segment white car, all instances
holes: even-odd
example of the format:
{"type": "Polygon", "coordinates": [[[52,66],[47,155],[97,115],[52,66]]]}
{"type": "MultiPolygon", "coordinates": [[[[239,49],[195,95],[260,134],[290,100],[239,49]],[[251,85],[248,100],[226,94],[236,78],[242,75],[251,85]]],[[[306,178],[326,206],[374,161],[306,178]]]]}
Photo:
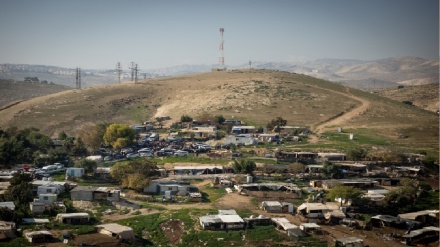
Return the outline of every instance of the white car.
{"type": "Polygon", "coordinates": [[[148,148],[143,148],[139,150],[138,149],[138,153],[145,152],[152,152],[152,150],[148,148]]]}
{"type": "Polygon", "coordinates": [[[133,158],[141,156],[139,154],[139,153],[128,153],[126,156],[126,158],[133,158]]]}
{"type": "Polygon", "coordinates": [[[187,157],[189,153],[188,151],[178,150],[174,152],[174,156],[176,156],[187,157]]]}
{"type": "Polygon", "coordinates": [[[152,157],[155,155],[151,152],[140,152],[138,153],[140,157],[152,157]]]}

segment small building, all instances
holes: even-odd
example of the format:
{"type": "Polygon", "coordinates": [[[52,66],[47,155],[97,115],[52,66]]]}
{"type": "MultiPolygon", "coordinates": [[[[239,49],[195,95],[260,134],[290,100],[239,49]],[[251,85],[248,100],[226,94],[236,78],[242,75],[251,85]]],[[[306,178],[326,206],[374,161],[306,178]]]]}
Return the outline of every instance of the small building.
{"type": "Polygon", "coordinates": [[[294,229],[298,228],[298,226],[292,223],[286,218],[282,217],[283,218],[271,218],[272,222],[275,224],[276,228],[280,230],[287,231],[290,229],[294,229]]]}
{"type": "Polygon", "coordinates": [[[258,141],[263,142],[279,142],[280,140],[280,136],[277,134],[260,134],[258,138],[258,141]]]}
{"type": "Polygon", "coordinates": [[[244,229],[245,227],[245,223],[243,219],[238,215],[236,213],[234,214],[235,210],[219,210],[219,214],[215,215],[208,215],[199,217],[199,220],[201,225],[203,229],[210,230],[237,230],[244,229]]]}
{"type": "Polygon", "coordinates": [[[41,214],[45,211],[46,207],[46,204],[45,204],[41,202],[30,202],[30,209],[32,213],[37,214],[41,214]]]}
{"type": "Polygon", "coordinates": [[[323,170],[324,169],[324,165],[306,165],[306,169],[305,172],[307,173],[314,174],[321,173],[323,170]]]}
{"type": "Polygon", "coordinates": [[[119,201],[120,199],[120,190],[113,189],[105,187],[82,186],[81,186],[78,186],[70,191],[71,199],[72,200],[82,200],[87,201],[100,200],[119,201]]]}
{"type": "Polygon", "coordinates": [[[57,201],[57,194],[40,194],[37,196],[39,197],[34,199],[34,202],[40,203],[44,203],[42,204],[47,205],[53,203],[57,201]]]}
{"type": "Polygon", "coordinates": [[[257,145],[258,143],[258,139],[254,137],[253,137],[249,134],[239,134],[237,135],[230,135],[224,138],[224,141],[226,145],[230,144],[239,145],[257,145]]]}
{"type": "Polygon", "coordinates": [[[56,221],[58,221],[65,224],[84,224],[89,222],[90,221],[90,217],[88,213],[64,213],[62,214],[57,214],[56,219],[56,221]]]}
{"type": "Polygon", "coordinates": [[[280,202],[276,201],[263,201],[261,204],[261,209],[269,213],[281,213],[282,211],[282,204],[280,202]]]}
{"type": "Polygon", "coordinates": [[[15,230],[16,232],[16,225],[14,222],[4,221],[0,221],[0,241],[2,240],[11,239],[16,237],[15,230]]]}
{"type": "Polygon", "coordinates": [[[38,186],[37,191],[37,195],[44,194],[52,194],[59,195],[61,192],[61,188],[57,186],[53,186],[47,185],[49,186],[43,185],[42,186],[38,186]]]}
{"type": "Polygon", "coordinates": [[[8,208],[8,209],[13,211],[15,210],[15,206],[14,202],[10,201],[6,201],[8,202],[0,202],[0,208],[4,207],[8,208]]]}
{"type": "Polygon", "coordinates": [[[263,215],[260,215],[257,217],[253,215],[251,215],[251,216],[247,218],[243,218],[247,226],[258,225],[268,225],[272,224],[272,222],[271,218],[269,218],[263,215]]]}
{"type": "Polygon", "coordinates": [[[319,160],[324,161],[345,161],[346,159],[346,154],[344,153],[317,153],[317,156],[319,160]]]}
{"type": "Polygon", "coordinates": [[[415,230],[413,230],[406,234],[402,235],[402,237],[407,245],[414,245],[418,243],[423,243],[425,246],[425,244],[434,242],[439,241],[439,238],[440,228],[430,226],[432,227],[425,227],[421,229],[415,230]]]}
{"type": "Polygon", "coordinates": [[[364,247],[363,240],[355,237],[348,237],[346,238],[340,238],[335,240],[335,247],[364,247]]]}
{"type": "Polygon", "coordinates": [[[103,234],[120,239],[127,240],[134,239],[135,237],[134,231],[131,227],[125,226],[115,223],[110,223],[108,224],[96,225],[97,232],[103,234]]]}
{"type": "Polygon", "coordinates": [[[25,233],[25,236],[28,241],[32,243],[43,243],[47,242],[51,240],[53,236],[52,235],[49,231],[44,231],[44,230],[42,231],[33,231],[25,233]]]}
{"type": "Polygon", "coordinates": [[[350,186],[362,189],[366,189],[373,188],[379,185],[379,182],[375,181],[374,179],[364,178],[359,178],[355,179],[339,179],[323,180],[322,183],[322,188],[325,189],[330,189],[334,187],[336,185],[350,186]]]}
{"type": "Polygon", "coordinates": [[[398,217],[404,219],[408,220],[412,220],[417,221],[421,223],[427,223],[427,224],[435,222],[438,223],[437,220],[439,217],[439,210],[423,210],[421,211],[414,212],[403,214],[399,214],[398,217]]]}
{"type": "Polygon", "coordinates": [[[322,233],[322,229],[321,228],[318,224],[314,223],[301,223],[299,227],[302,231],[308,234],[315,233],[319,234],[322,233]]]}
{"type": "Polygon", "coordinates": [[[83,168],[70,167],[66,169],[66,179],[68,179],[70,177],[81,177],[85,175],[85,171],[84,168],[83,168]]]}
{"type": "Polygon", "coordinates": [[[251,134],[256,133],[256,129],[255,126],[233,126],[231,132],[234,134],[251,134]]]}
{"type": "Polygon", "coordinates": [[[280,152],[276,152],[275,157],[276,157],[278,161],[291,162],[312,162],[316,160],[317,158],[317,154],[312,152],[294,152],[278,151],[280,152]]]}
{"type": "Polygon", "coordinates": [[[194,202],[201,202],[202,200],[202,194],[198,192],[193,192],[195,193],[190,193],[188,194],[189,200],[189,201],[194,202]]]}
{"type": "Polygon", "coordinates": [[[194,175],[213,174],[223,174],[224,170],[224,166],[212,165],[207,165],[205,166],[174,166],[173,169],[173,173],[176,175],[194,175]]]}
{"type": "Polygon", "coordinates": [[[315,203],[304,203],[297,207],[297,213],[300,217],[300,218],[303,222],[316,223],[320,222],[326,219],[326,213],[338,211],[340,211],[339,207],[336,205],[331,204],[315,203]]]}

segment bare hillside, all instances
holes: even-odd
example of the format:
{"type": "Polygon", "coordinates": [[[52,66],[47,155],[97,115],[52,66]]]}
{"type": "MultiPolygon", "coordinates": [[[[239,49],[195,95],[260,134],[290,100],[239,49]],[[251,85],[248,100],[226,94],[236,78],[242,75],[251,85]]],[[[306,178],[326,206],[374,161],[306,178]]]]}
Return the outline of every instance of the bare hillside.
{"type": "Polygon", "coordinates": [[[25,100],[46,95],[67,90],[71,88],[64,86],[58,85],[54,85],[38,83],[32,83],[20,81],[6,80],[0,79],[0,109],[14,102],[25,100]]]}
{"type": "Polygon", "coordinates": [[[22,102],[1,112],[0,126],[4,128],[12,126],[36,127],[49,134],[56,134],[62,130],[75,135],[75,130],[86,124],[104,122],[113,122],[135,124],[161,116],[170,116],[171,120],[164,124],[179,121],[183,114],[189,115],[195,119],[204,111],[214,115],[222,115],[228,119],[235,118],[257,126],[265,126],[271,120],[279,116],[287,120],[289,125],[307,126],[320,133],[341,127],[348,128],[366,128],[399,141],[402,135],[407,137],[401,141],[406,144],[423,138],[429,146],[435,143],[438,147],[438,121],[437,115],[394,101],[375,95],[307,76],[284,72],[265,70],[235,70],[231,71],[220,71],[143,81],[139,84],[127,83],[66,91],[22,102]]]}
{"type": "Polygon", "coordinates": [[[422,108],[429,111],[436,112],[439,110],[439,83],[434,83],[436,84],[432,84],[413,86],[405,86],[404,88],[400,88],[386,89],[379,91],[380,95],[394,100],[403,102],[404,101],[408,101],[412,102],[416,106],[422,108]]]}

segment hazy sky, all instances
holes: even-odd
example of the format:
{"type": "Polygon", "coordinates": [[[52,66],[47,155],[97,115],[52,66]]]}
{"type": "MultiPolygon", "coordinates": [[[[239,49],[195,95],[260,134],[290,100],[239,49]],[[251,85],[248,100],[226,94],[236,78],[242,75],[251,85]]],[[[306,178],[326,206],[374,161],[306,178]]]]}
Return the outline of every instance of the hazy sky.
{"type": "Polygon", "coordinates": [[[224,53],[226,65],[248,64],[248,60],[282,62],[311,60],[322,58],[342,58],[370,60],[399,56],[414,56],[431,59],[439,59],[439,0],[227,0],[219,1],[161,0],[127,1],[95,0],[91,1],[81,0],[0,0],[0,63],[18,63],[52,65],[73,68],[79,66],[86,69],[113,69],[119,60],[126,70],[130,62],[135,61],[141,69],[148,69],[185,64],[218,64],[220,37],[219,27],[224,27],[224,53]]]}

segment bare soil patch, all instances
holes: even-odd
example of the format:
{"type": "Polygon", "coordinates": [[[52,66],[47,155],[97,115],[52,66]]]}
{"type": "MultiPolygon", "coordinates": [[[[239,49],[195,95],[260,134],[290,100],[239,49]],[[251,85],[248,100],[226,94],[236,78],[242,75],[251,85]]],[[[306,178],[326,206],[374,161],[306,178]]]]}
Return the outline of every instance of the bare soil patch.
{"type": "Polygon", "coordinates": [[[225,209],[246,210],[251,210],[256,208],[253,206],[251,201],[252,197],[240,195],[236,193],[230,193],[225,195],[212,204],[214,205],[213,206],[220,209],[225,209]]]}
{"type": "Polygon", "coordinates": [[[177,244],[180,240],[183,233],[184,228],[183,226],[183,222],[177,219],[174,219],[161,223],[160,226],[166,237],[172,244],[177,244]]]}

